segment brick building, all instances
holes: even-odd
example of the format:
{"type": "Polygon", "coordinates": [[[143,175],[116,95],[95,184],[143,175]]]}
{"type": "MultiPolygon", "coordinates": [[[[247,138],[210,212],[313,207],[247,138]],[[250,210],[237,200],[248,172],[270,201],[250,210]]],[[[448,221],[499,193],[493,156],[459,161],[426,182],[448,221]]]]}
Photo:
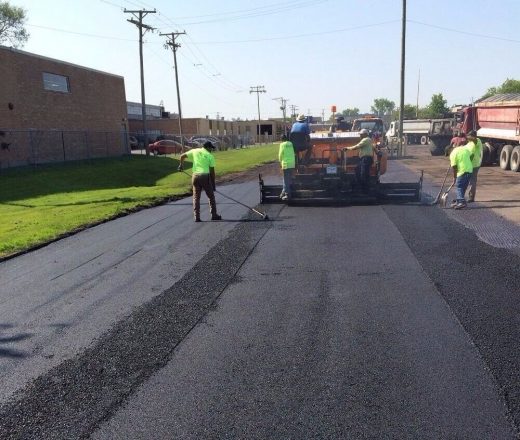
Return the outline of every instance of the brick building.
{"type": "MultiPolygon", "coordinates": [[[[231,137],[235,140],[229,143],[240,144],[240,140],[246,143],[254,142],[255,137],[258,125],[258,121],[254,120],[232,120],[204,118],[182,118],[183,134],[188,138],[195,135],[202,136],[231,137]]],[[[179,135],[179,120],[175,117],[173,118],[147,118],[147,129],[149,136],[152,140],[161,135],[179,135]]],[[[282,132],[283,128],[283,123],[276,120],[260,120],[261,124],[262,134],[271,140],[282,132]]],[[[143,133],[142,124],[142,120],[135,118],[129,118],[129,126],[130,132],[139,136],[143,133]]]]}
{"type": "Polygon", "coordinates": [[[0,133],[0,167],[119,155],[128,153],[126,96],[123,77],[52,59],[6,47],[0,45],[0,133]]]}

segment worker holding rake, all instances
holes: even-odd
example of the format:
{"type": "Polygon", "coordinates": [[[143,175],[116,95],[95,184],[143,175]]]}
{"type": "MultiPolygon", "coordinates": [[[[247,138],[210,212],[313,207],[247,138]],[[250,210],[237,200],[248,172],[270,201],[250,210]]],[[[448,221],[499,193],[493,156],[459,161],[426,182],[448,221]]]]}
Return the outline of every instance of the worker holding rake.
{"type": "Polygon", "coordinates": [[[215,177],[215,159],[211,152],[214,148],[213,144],[209,141],[204,143],[202,148],[198,148],[192,149],[181,155],[178,170],[183,172],[183,165],[186,158],[190,158],[193,161],[192,172],[193,201],[194,217],[195,222],[200,222],[200,201],[202,190],[204,190],[209,200],[211,215],[211,220],[221,220],[222,218],[217,212],[216,202],[214,192],[216,190],[215,177]]]}

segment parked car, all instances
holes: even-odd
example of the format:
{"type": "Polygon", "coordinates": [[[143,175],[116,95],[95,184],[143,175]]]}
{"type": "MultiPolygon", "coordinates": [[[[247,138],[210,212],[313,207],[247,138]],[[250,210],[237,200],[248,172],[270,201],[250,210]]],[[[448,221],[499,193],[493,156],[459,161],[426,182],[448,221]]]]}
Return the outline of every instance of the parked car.
{"type": "Polygon", "coordinates": [[[218,151],[220,148],[220,140],[217,138],[211,136],[203,137],[199,136],[195,136],[190,139],[191,144],[192,143],[196,143],[198,146],[202,146],[205,142],[210,141],[215,147],[218,151]]]}
{"type": "Polygon", "coordinates": [[[182,146],[179,142],[167,139],[163,139],[150,144],[149,143],[148,149],[150,153],[154,155],[173,154],[180,154],[182,151],[182,146]]]}

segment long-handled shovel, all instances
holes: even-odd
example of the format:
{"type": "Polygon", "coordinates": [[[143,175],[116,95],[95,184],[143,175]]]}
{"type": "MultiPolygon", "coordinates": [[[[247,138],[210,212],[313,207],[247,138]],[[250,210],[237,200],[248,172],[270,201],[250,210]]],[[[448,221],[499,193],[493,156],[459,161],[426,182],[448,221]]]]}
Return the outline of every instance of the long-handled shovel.
{"type": "MultiPolygon", "coordinates": [[[[214,191],[214,192],[246,208],[259,215],[264,219],[262,220],[269,220],[269,216],[265,213],[263,213],[227,195],[222,193],[222,192],[215,190],[214,191]]],[[[192,175],[186,171],[182,170],[183,173],[191,177],[192,177],[192,175]]]]}
{"type": "Polygon", "coordinates": [[[445,177],[443,181],[440,189],[439,192],[434,200],[431,204],[431,206],[435,205],[438,203],[439,203],[443,189],[449,173],[451,169],[451,166],[447,169],[445,177]]]}
{"type": "Polygon", "coordinates": [[[440,203],[439,203],[442,208],[446,207],[447,201],[448,196],[455,183],[454,181],[449,187],[442,195],[440,199],[440,203]]]}

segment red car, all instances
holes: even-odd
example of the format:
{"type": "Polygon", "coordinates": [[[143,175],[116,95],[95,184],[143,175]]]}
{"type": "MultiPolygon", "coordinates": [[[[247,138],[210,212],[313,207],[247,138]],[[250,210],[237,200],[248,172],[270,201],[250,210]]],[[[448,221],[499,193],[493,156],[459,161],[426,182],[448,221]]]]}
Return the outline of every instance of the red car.
{"type": "MultiPolygon", "coordinates": [[[[178,142],[172,140],[168,140],[160,140],[155,142],[148,145],[148,149],[150,153],[154,155],[173,154],[181,154],[182,150],[182,145],[178,142]]],[[[185,150],[187,149],[185,146],[185,150]]]]}

